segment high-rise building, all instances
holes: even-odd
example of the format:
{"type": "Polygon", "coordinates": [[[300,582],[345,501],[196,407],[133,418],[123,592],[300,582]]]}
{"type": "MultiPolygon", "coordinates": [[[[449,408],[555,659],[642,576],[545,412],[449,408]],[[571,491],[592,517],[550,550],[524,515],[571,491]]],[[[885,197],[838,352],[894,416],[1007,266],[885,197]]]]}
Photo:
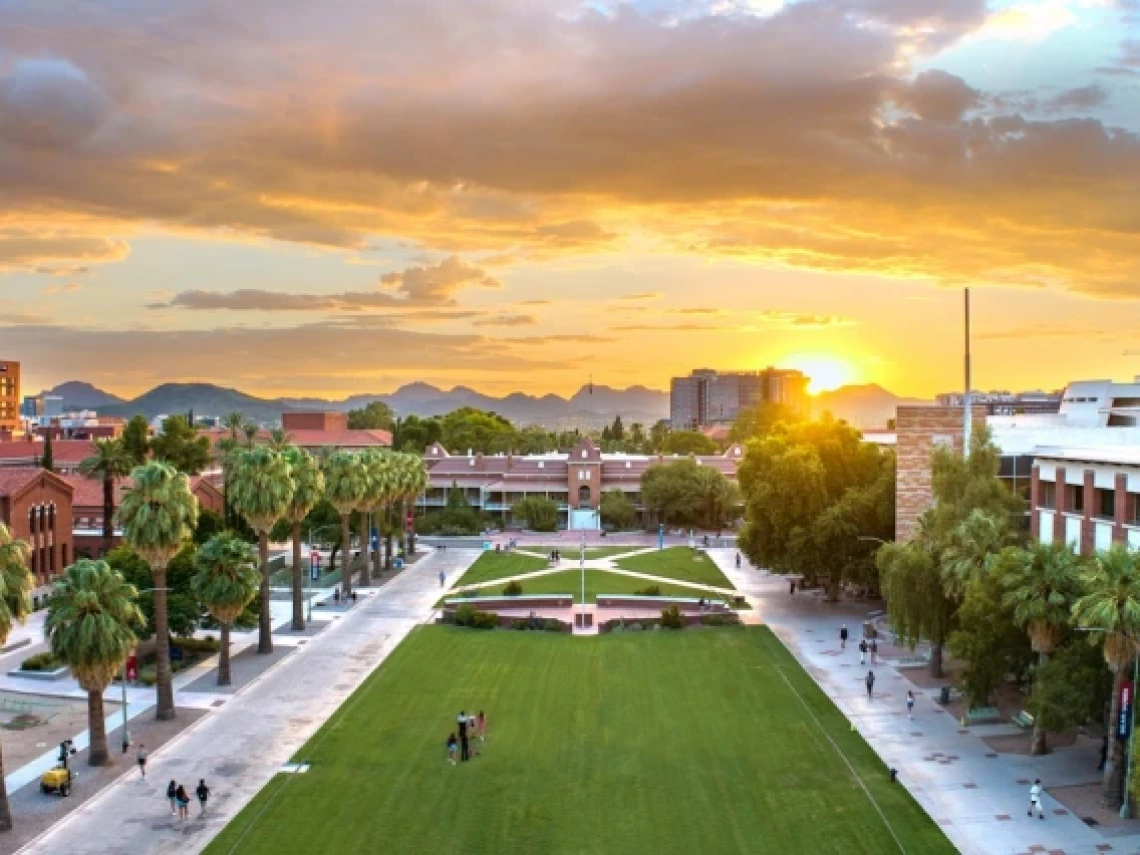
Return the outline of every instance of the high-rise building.
{"type": "Polygon", "coordinates": [[[20,362],[0,360],[0,433],[16,433],[20,428],[20,362]]]}
{"type": "Polygon", "coordinates": [[[687,377],[674,378],[671,382],[671,424],[674,430],[695,429],[721,423],[733,422],[742,411],[767,403],[783,405],[796,414],[806,417],[810,411],[810,401],[807,394],[808,378],[796,369],[779,369],[770,367],[761,371],[747,372],[721,372],[711,369],[696,369],[687,377]]]}

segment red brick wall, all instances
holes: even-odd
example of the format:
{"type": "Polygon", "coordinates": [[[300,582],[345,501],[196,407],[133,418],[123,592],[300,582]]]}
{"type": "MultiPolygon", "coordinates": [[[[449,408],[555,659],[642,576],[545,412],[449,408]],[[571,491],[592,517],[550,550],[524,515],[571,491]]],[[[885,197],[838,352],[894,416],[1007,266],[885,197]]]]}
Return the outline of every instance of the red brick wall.
{"type": "Polygon", "coordinates": [[[300,412],[296,413],[283,413],[282,418],[282,426],[284,430],[320,430],[331,431],[347,429],[347,414],[336,412],[300,412]]]}
{"type": "Polygon", "coordinates": [[[48,584],[66,566],[74,561],[72,529],[73,525],[72,494],[68,487],[44,474],[37,485],[18,497],[4,500],[0,507],[4,523],[9,526],[15,538],[27,541],[32,547],[36,586],[40,587],[48,584]],[[54,508],[54,527],[50,530],[33,536],[30,523],[30,509],[39,507],[54,508]]]}
{"type": "MultiPolygon", "coordinates": [[[[907,540],[914,535],[920,515],[932,506],[933,499],[930,465],[931,454],[937,438],[946,438],[960,454],[962,447],[964,414],[962,407],[944,407],[929,405],[898,407],[896,416],[898,468],[896,482],[896,539],[907,540]]],[[[985,406],[975,406],[972,410],[972,423],[979,428],[985,425],[985,406]]]]}
{"type": "Polygon", "coordinates": [[[1083,474],[1084,503],[1081,525],[1081,554],[1090,555],[1095,552],[1095,526],[1094,517],[1098,509],[1096,505],[1095,474],[1093,470],[1087,468],[1083,474]]]}
{"type": "Polygon", "coordinates": [[[1128,504],[1127,475],[1123,473],[1116,473],[1115,478],[1115,491],[1114,524],[1112,538],[1113,544],[1127,544],[1127,532],[1124,527],[1127,519],[1128,504]]]}

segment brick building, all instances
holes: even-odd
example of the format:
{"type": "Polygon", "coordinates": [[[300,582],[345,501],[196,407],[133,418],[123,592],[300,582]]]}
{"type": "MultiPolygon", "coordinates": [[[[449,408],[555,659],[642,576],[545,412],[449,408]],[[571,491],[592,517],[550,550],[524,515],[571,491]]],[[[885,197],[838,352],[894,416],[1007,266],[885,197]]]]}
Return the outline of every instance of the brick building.
{"type": "MultiPolygon", "coordinates": [[[[293,445],[311,451],[340,448],[354,450],[391,447],[393,438],[390,431],[378,429],[349,429],[346,412],[291,412],[282,414],[282,427],[288,434],[293,445]]],[[[218,440],[230,435],[225,429],[214,428],[200,432],[210,438],[212,446],[216,446],[218,440]]],[[[256,443],[268,442],[270,437],[269,431],[261,431],[255,438],[256,443]]]]}
{"type": "Polygon", "coordinates": [[[19,432],[21,427],[20,410],[20,362],[0,360],[0,438],[10,438],[19,432]]]}
{"type": "MultiPolygon", "coordinates": [[[[940,446],[948,446],[961,453],[963,447],[964,411],[962,407],[948,407],[932,405],[898,406],[896,415],[897,457],[896,496],[896,538],[901,541],[910,539],[914,535],[920,516],[933,505],[930,462],[933,449],[940,446]]],[[[972,407],[972,422],[979,428],[985,425],[986,410],[984,406],[972,407]]]]}
{"type": "MultiPolygon", "coordinates": [[[[455,488],[462,489],[469,504],[508,521],[511,506],[528,495],[545,496],[558,504],[560,526],[576,530],[590,530],[599,528],[598,510],[603,492],[618,489],[628,496],[644,518],[644,509],[641,498],[641,476],[652,465],[678,459],[670,456],[602,453],[590,438],[583,437],[569,452],[525,456],[469,454],[452,456],[438,443],[429,447],[423,457],[429,473],[429,487],[416,503],[420,511],[439,509],[446,505],[448,491],[455,488]]],[[[744,451],[740,445],[733,445],[722,455],[693,456],[698,464],[711,466],[733,480],[744,451]]]]}
{"type": "Polygon", "coordinates": [[[1133,550],[1140,549],[1140,449],[1134,446],[1091,448],[1038,449],[1032,471],[1031,508],[1031,531],[1034,538],[1044,543],[1066,542],[1077,552],[1088,555],[1119,543],[1133,550]]]}
{"type": "Polygon", "coordinates": [[[28,542],[31,547],[30,566],[34,579],[33,599],[38,604],[49,594],[52,580],[74,560],[72,525],[74,489],[62,477],[38,468],[0,468],[0,520],[10,528],[15,538],[28,542]]]}

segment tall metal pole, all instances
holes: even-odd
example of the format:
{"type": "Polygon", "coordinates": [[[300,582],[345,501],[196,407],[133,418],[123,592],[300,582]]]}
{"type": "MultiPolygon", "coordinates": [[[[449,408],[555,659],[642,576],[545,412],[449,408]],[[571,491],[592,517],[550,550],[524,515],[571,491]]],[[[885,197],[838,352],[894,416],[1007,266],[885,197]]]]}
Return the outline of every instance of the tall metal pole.
{"type": "Polygon", "coordinates": [[[126,660],[123,661],[121,668],[122,708],[123,727],[122,728],[122,751],[124,755],[129,751],[130,741],[128,726],[127,678],[126,671],[126,660]]]}
{"type": "Polygon", "coordinates": [[[965,336],[964,347],[964,370],[965,378],[963,446],[963,457],[968,456],[971,442],[972,426],[972,382],[971,359],[971,342],[970,291],[967,287],[964,291],[964,303],[965,315],[964,332],[965,336]]]}

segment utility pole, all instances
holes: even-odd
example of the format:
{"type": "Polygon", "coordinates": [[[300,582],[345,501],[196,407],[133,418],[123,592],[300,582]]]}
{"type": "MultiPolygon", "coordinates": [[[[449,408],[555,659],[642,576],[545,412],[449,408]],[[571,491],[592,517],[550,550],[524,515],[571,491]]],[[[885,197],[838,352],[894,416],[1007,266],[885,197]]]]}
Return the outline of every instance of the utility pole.
{"type": "Polygon", "coordinates": [[[970,308],[970,290],[967,286],[964,290],[964,307],[965,313],[964,322],[964,368],[965,390],[964,399],[963,457],[968,457],[970,450],[972,427],[972,392],[970,308]]]}

